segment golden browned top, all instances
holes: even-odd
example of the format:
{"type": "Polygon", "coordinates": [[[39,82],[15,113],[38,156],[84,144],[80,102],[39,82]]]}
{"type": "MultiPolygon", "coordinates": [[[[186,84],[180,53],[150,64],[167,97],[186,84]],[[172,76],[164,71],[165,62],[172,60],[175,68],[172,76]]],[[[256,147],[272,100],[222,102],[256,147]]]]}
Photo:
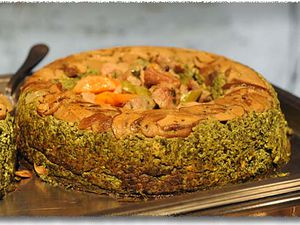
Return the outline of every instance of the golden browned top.
{"type": "Polygon", "coordinates": [[[203,120],[214,119],[221,121],[226,121],[246,115],[250,112],[263,112],[272,107],[276,107],[277,101],[271,86],[255,71],[245,66],[223,57],[201,51],[185,49],[162,47],[121,47],[85,52],[57,60],[38,71],[26,81],[22,90],[38,92],[39,100],[36,111],[42,116],[52,115],[61,120],[78,123],[79,129],[88,129],[98,132],[112,130],[117,137],[122,137],[134,133],[141,133],[148,137],[153,137],[157,135],[165,137],[187,137],[191,132],[193,127],[203,120]]]}

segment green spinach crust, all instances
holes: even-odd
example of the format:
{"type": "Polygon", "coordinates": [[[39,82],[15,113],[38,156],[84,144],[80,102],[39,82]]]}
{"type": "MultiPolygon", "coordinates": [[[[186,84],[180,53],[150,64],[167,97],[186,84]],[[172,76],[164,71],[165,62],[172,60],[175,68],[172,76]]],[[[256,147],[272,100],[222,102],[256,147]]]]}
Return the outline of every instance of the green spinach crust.
{"type": "Polygon", "coordinates": [[[8,113],[5,119],[4,120],[0,120],[0,199],[5,194],[10,187],[12,182],[14,178],[15,167],[16,161],[16,147],[14,137],[13,126],[14,120],[12,116],[8,113]]]}
{"type": "MultiPolygon", "coordinates": [[[[40,116],[36,110],[38,99],[38,92],[28,91],[22,93],[18,103],[16,119],[17,141],[18,146],[27,159],[43,170],[38,174],[43,180],[55,185],[62,185],[75,189],[85,190],[90,192],[111,194],[115,196],[153,196],[186,192],[205,189],[215,186],[247,181],[247,180],[274,172],[280,167],[288,162],[290,158],[290,149],[288,135],[289,129],[279,106],[260,113],[253,112],[241,117],[236,118],[223,123],[217,120],[211,119],[202,122],[194,127],[190,135],[184,138],[166,138],[158,136],[152,138],[148,138],[141,134],[134,134],[118,139],[110,132],[99,133],[88,130],[79,130],[77,123],[70,123],[57,119],[53,116],[40,116]]],[[[5,143],[10,143],[12,139],[8,139],[5,143]]],[[[10,180],[9,175],[5,180],[10,180]]]]}

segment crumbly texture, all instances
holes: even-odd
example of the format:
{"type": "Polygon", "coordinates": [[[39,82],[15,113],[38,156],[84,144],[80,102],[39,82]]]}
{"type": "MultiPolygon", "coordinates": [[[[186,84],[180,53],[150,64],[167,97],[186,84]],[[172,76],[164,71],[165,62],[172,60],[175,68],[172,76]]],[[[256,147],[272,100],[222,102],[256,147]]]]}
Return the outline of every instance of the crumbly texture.
{"type": "Polygon", "coordinates": [[[15,166],[16,156],[16,147],[14,142],[13,129],[13,119],[8,113],[6,117],[4,120],[0,120],[0,197],[4,195],[12,182],[14,177],[15,166]]]}
{"type": "Polygon", "coordinates": [[[246,181],[256,176],[262,175],[273,172],[280,167],[288,162],[290,157],[289,142],[287,135],[288,129],[283,115],[279,109],[271,109],[262,113],[252,113],[246,117],[234,119],[224,123],[214,120],[203,122],[193,128],[193,132],[187,138],[173,138],[167,139],[162,137],[148,138],[139,134],[120,139],[116,138],[111,132],[105,133],[95,133],[91,131],[78,130],[77,125],[58,120],[52,116],[42,117],[33,111],[34,103],[25,104],[26,95],[22,95],[19,104],[19,113],[17,118],[18,142],[20,148],[29,160],[46,169],[46,173],[39,175],[42,179],[55,185],[62,184],[68,187],[100,193],[110,193],[114,195],[127,195],[131,196],[158,195],[198,190],[214,186],[246,181]]]}
{"type": "Polygon", "coordinates": [[[290,151],[288,136],[289,130],[274,90],[268,82],[252,69],[223,57],[208,53],[186,49],[147,47],[124,47],[83,53],[58,60],[42,69],[29,78],[23,87],[17,107],[16,120],[17,144],[23,155],[33,164],[38,175],[46,182],[71,188],[116,196],[140,196],[144,197],[174,194],[210,188],[231,183],[244,182],[251,179],[265,176],[275,172],[289,161],[290,151]],[[116,96],[114,100],[103,97],[103,93],[107,96],[116,96]]]}

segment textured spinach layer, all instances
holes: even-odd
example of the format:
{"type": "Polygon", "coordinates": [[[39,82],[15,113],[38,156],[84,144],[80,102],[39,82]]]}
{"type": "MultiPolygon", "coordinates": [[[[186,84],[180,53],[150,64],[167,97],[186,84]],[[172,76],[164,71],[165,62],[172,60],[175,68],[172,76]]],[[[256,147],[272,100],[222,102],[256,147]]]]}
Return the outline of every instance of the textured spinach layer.
{"type": "Polygon", "coordinates": [[[214,120],[208,120],[197,125],[189,136],[185,138],[166,138],[160,137],[148,138],[140,134],[131,135],[117,140],[112,132],[98,133],[78,129],[77,125],[58,120],[52,116],[39,116],[36,112],[37,93],[22,93],[18,106],[16,119],[17,137],[17,144],[25,157],[39,166],[44,166],[47,172],[40,175],[42,179],[55,185],[62,184],[68,187],[86,190],[98,193],[105,193],[135,195],[153,195],[175,193],[205,189],[213,186],[246,181],[256,176],[264,175],[274,171],[289,161],[290,155],[289,141],[287,135],[289,129],[283,115],[279,109],[275,108],[262,113],[251,113],[241,118],[237,118],[224,123],[214,120]]]}
{"type": "Polygon", "coordinates": [[[5,120],[0,120],[0,197],[2,197],[9,186],[13,180],[15,168],[16,152],[16,146],[14,142],[13,123],[13,118],[8,114],[5,120]]]}

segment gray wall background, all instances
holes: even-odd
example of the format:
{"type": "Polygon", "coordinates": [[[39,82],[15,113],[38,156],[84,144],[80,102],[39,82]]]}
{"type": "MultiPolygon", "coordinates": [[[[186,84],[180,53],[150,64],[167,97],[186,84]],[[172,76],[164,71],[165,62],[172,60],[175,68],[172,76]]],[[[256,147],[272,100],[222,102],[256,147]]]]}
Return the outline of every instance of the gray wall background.
{"type": "Polygon", "coordinates": [[[149,4],[91,3],[63,4],[53,3],[31,4],[26,3],[6,4],[1,3],[0,8],[0,74],[14,72],[23,61],[31,45],[42,42],[48,44],[51,49],[50,53],[39,67],[57,58],[81,51],[107,47],[129,45],[151,45],[184,47],[204,50],[227,56],[248,65],[264,75],[269,81],[300,96],[300,85],[299,50],[300,8],[297,3],[283,4],[284,3],[270,4],[239,3],[231,4],[226,3],[220,4],[188,3],[182,4],[169,3],[149,4]]]}

